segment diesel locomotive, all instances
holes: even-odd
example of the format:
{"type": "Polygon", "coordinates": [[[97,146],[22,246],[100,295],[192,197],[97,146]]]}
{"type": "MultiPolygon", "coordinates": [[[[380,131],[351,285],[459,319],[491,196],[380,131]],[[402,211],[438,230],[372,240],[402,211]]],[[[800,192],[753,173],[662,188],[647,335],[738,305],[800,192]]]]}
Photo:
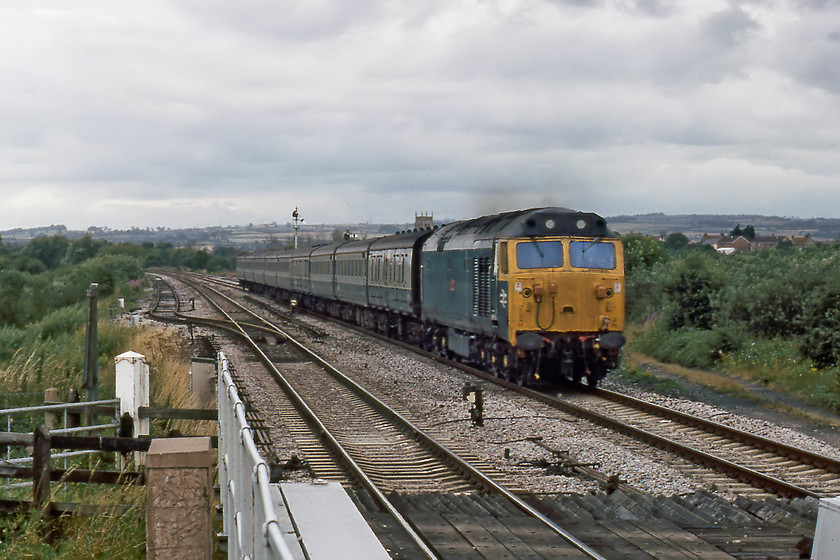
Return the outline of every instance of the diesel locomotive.
{"type": "Polygon", "coordinates": [[[618,366],[620,350],[624,343],[624,271],[622,243],[599,215],[554,207],[516,211],[455,222],[438,228],[296,250],[258,252],[239,257],[236,274],[244,288],[364,326],[444,355],[475,364],[494,374],[520,384],[554,384],[566,380],[594,387],[610,370],[618,366]]]}

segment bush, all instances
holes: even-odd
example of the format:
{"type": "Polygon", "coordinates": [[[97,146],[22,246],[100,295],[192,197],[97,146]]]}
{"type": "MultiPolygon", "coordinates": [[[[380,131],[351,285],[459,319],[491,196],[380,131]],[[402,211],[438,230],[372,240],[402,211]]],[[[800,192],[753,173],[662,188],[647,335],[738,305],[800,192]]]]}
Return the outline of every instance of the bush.
{"type": "Polygon", "coordinates": [[[661,361],[674,362],[687,367],[704,368],[712,368],[729,353],[738,349],[743,342],[737,334],[728,333],[720,330],[707,330],[687,327],[675,330],[668,329],[661,321],[634,336],[634,347],[643,352],[661,361]]]}
{"type": "Polygon", "coordinates": [[[710,329],[714,321],[715,308],[713,303],[723,282],[715,261],[715,256],[699,252],[691,252],[684,258],[675,261],[674,266],[670,267],[662,282],[662,291],[665,296],[665,318],[670,328],[675,329],[687,328],[710,329]]]}

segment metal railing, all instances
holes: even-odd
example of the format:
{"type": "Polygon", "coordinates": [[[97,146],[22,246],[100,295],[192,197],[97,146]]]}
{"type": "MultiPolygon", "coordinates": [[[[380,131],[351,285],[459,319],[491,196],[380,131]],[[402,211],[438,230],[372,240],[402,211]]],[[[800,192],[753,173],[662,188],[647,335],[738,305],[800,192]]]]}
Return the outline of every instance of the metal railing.
{"type": "MultiPolygon", "coordinates": [[[[31,416],[37,414],[52,413],[57,414],[63,412],[63,427],[50,430],[50,434],[59,435],[65,435],[106,430],[114,430],[119,427],[118,415],[120,399],[109,399],[99,401],[50,404],[46,404],[27,407],[19,407],[4,409],[0,409],[0,419],[5,418],[6,432],[12,432],[12,416],[31,416]],[[70,411],[88,409],[92,407],[102,408],[106,406],[114,407],[113,420],[106,424],[77,426],[69,427],[70,411]]],[[[33,456],[12,457],[12,446],[8,446],[4,457],[0,459],[0,463],[13,466],[25,465],[33,462],[33,456]]],[[[65,469],[67,466],[67,459],[97,453],[97,451],[85,450],[52,454],[51,459],[63,459],[65,469]]],[[[28,487],[32,485],[31,481],[20,483],[13,483],[4,481],[0,486],[7,489],[28,487]]]]}
{"type": "Polygon", "coordinates": [[[224,531],[228,538],[228,559],[255,560],[267,559],[290,560],[295,559],[286,542],[277,516],[271,490],[268,464],[260,455],[254,442],[251,430],[245,416],[245,407],[232,380],[227,359],[223,353],[219,351],[218,403],[219,425],[219,477],[224,520],[224,531]]]}
{"type": "MultiPolygon", "coordinates": [[[[105,430],[113,430],[119,427],[118,415],[120,399],[110,399],[101,401],[49,404],[5,409],[0,409],[0,418],[6,417],[6,432],[12,432],[12,416],[29,416],[40,413],[56,413],[63,412],[63,427],[49,430],[51,434],[64,435],[87,432],[93,432],[105,430]],[[114,407],[113,419],[110,423],[104,424],[68,427],[69,421],[69,412],[73,410],[82,410],[94,407],[101,408],[109,405],[114,407]]],[[[16,459],[11,459],[7,456],[6,461],[21,462],[32,461],[31,457],[16,459]]]]}

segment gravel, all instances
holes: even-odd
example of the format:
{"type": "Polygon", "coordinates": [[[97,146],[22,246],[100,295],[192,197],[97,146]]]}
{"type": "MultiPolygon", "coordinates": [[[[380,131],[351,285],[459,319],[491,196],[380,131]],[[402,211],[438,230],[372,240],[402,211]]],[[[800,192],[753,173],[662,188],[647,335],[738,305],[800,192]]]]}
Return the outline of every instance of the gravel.
{"type": "MultiPolygon", "coordinates": [[[[565,473],[563,461],[528,438],[539,438],[543,445],[564,452],[578,463],[595,463],[604,475],[617,475],[623,481],[653,495],[675,495],[715,489],[709,482],[680,468],[680,459],[518,395],[428,359],[312,317],[298,314],[296,320],[316,328],[327,335],[314,338],[306,329],[284,326],[293,335],[405,416],[463,455],[478,457],[509,476],[519,489],[540,493],[584,493],[600,491],[598,482],[565,473]],[[484,427],[474,426],[470,419],[470,403],[463,398],[463,387],[468,384],[482,386],[484,398],[484,427]]],[[[708,403],[664,396],[622,385],[620,389],[637,397],[749,431],[840,459],[840,449],[780,424],[733,413],[708,403]]],[[[275,384],[234,342],[220,337],[224,351],[248,386],[252,402],[269,427],[277,454],[282,459],[300,453],[278,417],[272,413],[273,403],[283,396],[275,384]]],[[[202,300],[196,299],[196,314],[206,313],[202,300]]]]}

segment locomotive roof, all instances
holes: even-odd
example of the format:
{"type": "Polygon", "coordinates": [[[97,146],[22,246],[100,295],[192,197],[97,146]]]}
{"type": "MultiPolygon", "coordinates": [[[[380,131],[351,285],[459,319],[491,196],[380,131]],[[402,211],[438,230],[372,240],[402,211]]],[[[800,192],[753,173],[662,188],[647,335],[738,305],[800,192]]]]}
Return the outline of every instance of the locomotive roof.
{"type": "Polygon", "coordinates": [[[432,251],[446,248],[465,248],[472,247],[476,241],[503,238],[559,236],[603,237],[614,238],[618,236],[607,227],[606,220],[597,214],[577,211],[560,207],[549,207],[515,211],[470,219],[453,223],[442,227],[425,241],[423,250],[432,251]]]}

